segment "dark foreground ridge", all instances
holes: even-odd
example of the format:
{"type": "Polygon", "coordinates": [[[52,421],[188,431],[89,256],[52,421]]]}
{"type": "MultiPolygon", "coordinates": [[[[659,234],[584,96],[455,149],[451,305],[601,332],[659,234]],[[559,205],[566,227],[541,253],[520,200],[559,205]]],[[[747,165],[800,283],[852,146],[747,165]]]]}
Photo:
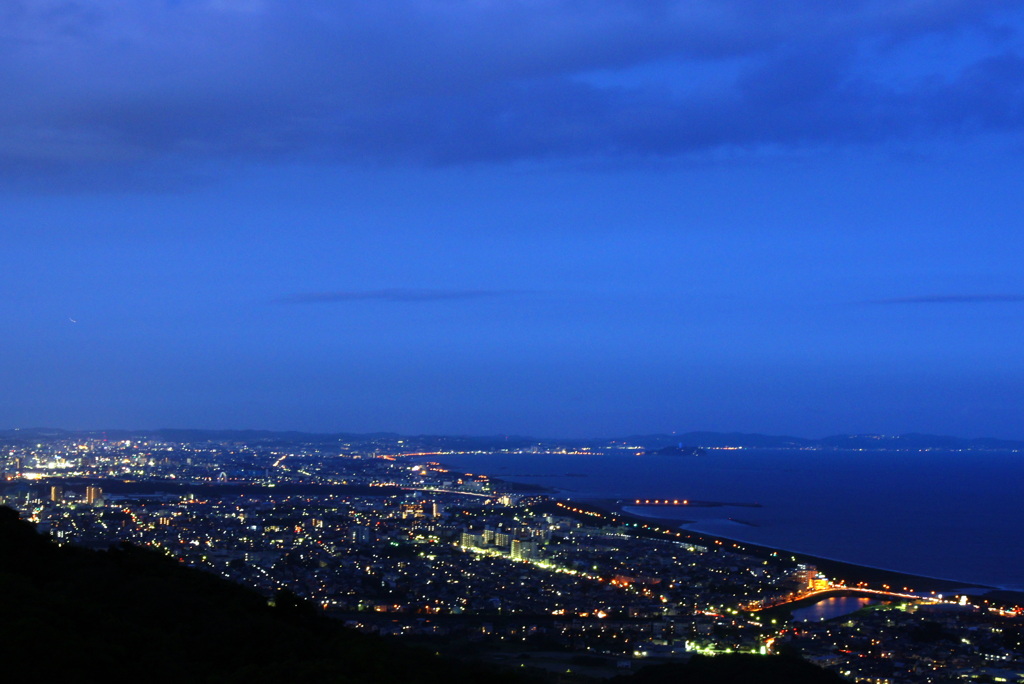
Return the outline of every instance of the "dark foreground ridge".
{"type": "MultiPolygon", "coordinates": [[[[284,591],[270,602],[254,592],[201,571],[185,568],[162,554],[128,545],[102,552],[52,544],[10,508],[0,507],[0,600],[5,615],[0,623],[5,669],[45,675],[46,680],[181,682],[266,682],[311,681],[363,684],[398,682],[417,684],[468,682],[586,682],[585,678],[505,671],[478,662],[447,659],[394,642],[348,630],[284,591]]],[[[687,664],[658,665],[612,680],[617,684],[742,682],[837,683],[843,679],[798,659],[783,657],[723,656],[712,658],[696,656],[687,664]]]]}

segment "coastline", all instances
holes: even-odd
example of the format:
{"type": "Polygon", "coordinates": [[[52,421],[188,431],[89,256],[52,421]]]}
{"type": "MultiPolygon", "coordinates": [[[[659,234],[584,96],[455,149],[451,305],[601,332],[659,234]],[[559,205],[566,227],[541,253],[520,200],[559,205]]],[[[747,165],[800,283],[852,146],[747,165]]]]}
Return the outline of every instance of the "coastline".
{"type": "MultiPolygon", "coordinates": [[[[552,502],[577,508],[582,507],[590,509],[586,515],[592,518],[594,514],[606,517],[607,522],[633,525],[657,538],[669,537],[710,547],[715,546],[757,557],[789,556],[796,562],[812,565],[831,579],[841,580],[852,587],[862,582],[871,587],[888,586],[901,589],[905,588],[915,593],[957,593],[984,594],[996,592],[1018,596],[1020,603],[1024,603],[1024,593],[989,585],[904,572],[887,568],[869,566],[799,551],[761,545],[727,537],[689,530],[682,526],[689,522],[682,519],[640,515],[624,509],[636,506],[613,499],[601,498],[574,499],[567,497],[573,493],[565,490],[552,490],[552,502]]],[[[719,502],[701,502],[704,506],[729,505],[719,502]]]]}
{"type": "Polygon", "coordinates": [[[842,580],[851,585],[862,582],[872,585],[888,585],[892,587],[908,588],[916,593],[930,592],[969,591],[976,593],[995,591],[1017,593],[1007,589],[952,579],[913,574],[887,568],[874,567],[808,553],[756,544],[723,536],[694,531],[683,527],[689,521],[643,515],[624,510],[631,505],[622,506],[618,501],[603,499],[586,500],[591,505],[605,509],[609,514],[613,513],[620,519],[656,525],[669,531],[680,533],[684,539],[723,546],[731,546],[736,552],[759,556],[787,555],[802,563],[813,565],[830,578],[842,580]]]}
{"type": "MultiPolygon", "coordinates": [[[[1024,605],[1024,592],[993,585],[905,572],[888,568],[864,565],[835,558],[748,542],[717,534],[711,534],[689,530],[681,526],[697,521],[641,515],[624,509],[637,505],[632,502],[604,497],[580,497],[580,493],[572,490],[529,483],[518,483],[504,475],[491,476],[491,481],[512,492],[520,488],[527,488],[534,493],[543,493],[551,497],[552,504],[589,509],[581,519],[593,520],[594,513],[605,518],[606,522],[632,525],[637,532],[659,538],[671,538],[710,547],[715,546],[759,557],[787,556],[798,562],[814,566],[825,575],[836,580],[841,580],[852,587],[860,583],[873,587],[907,588],[915,593],[991,595],[998,603],[1024,605]]],[[[722,502],[700,501],[701,506],[715,506],[736,505],[722,502]]],[[[445,465],[461,473],[462,467],[445,465]]]]}

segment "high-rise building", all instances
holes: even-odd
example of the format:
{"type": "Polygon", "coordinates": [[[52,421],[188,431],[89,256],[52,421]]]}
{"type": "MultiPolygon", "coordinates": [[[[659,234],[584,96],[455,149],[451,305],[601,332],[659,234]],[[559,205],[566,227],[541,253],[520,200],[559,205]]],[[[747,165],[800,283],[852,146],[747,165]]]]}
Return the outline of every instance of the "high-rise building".
{"type": "Polygon", "coordinates": [[[58,503],[63,501],[64,494],[64,490],[63,486],[59,485],[53,485],[50,489],[50,501],[58,503]]]}
{"type": "Polygon", "coordinates": [[[363,526],[353,526],[349,531],[349,538],[353,543],[362,544],[371,543],[373,535],[370,528],[363,526]]]}
{"type": "Polygon", "coordinates": [[[806,564],[800,564],[797,569],[793,574],[794,578],[801,583],[801,590],[809,590],[814,588],[814,581],[817,575],[817,569],[815,566],[806,564]]]}
{"type": "Polygon", "coordinates": [[[516,560],[526,560],[538,557],[537,550],[537,544],[534,542],[515,539],[511,540],[510,557],[516,560]]]}
{"type": "Polygon", "coordinates": [[[101,487],[95,486],[86,486],[86,504],[95,505],[102,502],[102,496],[103,492],[101,487]]]}

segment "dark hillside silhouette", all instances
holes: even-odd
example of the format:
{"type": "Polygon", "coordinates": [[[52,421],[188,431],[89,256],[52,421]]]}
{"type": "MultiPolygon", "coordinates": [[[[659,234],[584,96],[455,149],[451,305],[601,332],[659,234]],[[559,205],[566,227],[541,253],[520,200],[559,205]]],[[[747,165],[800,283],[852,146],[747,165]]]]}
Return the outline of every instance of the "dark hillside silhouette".
{"type": "MultiPolygon", "coordinates": [[[[280,592],[271,603],[257,593],[205,572],[184,567],[163,554],[126,544],[103,552],[53,544],[10,508],[0,507],[0,635],[5,671],[25,672],[48,681],[238,682],[243,683],[309,681],[349,684],[449,684],[486,681],[490,684],[507,684],[566,680],[491,668],[483,664],[446,659],[391,641],[355,632],[317,614],[312,606],[289,592],[280,592]]],[[[657,666],[617,680],[639,684],[725,682],[833,683],[841,680],[805,662],[773,658],[695,658],[692,664],[657,666]]]]}

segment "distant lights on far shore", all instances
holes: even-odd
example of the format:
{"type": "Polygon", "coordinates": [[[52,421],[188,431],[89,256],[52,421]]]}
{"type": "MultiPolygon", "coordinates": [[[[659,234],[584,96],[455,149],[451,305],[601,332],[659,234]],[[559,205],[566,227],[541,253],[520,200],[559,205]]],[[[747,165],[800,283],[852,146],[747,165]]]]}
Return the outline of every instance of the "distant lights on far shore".
{"type": "Polygon", "coordinates": [[[634,499],[634,505],[689,505],[688,499],[678,500],[680,499],[634,499]]]}

